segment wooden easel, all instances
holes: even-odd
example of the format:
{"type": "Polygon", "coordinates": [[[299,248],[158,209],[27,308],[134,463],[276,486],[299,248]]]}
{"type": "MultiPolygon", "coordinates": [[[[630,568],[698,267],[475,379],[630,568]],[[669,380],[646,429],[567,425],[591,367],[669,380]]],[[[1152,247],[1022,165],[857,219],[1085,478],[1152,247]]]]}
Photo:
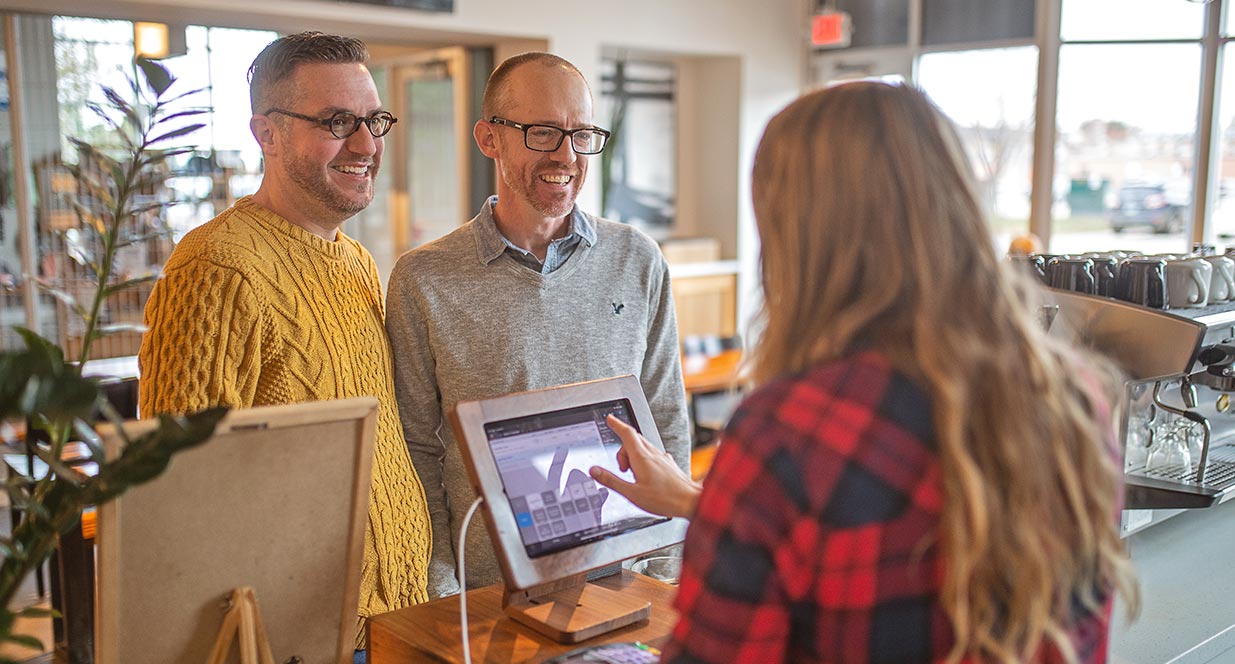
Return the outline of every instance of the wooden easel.
{"type": "Polygon", "coordinates": [[[275,664],[257,603],[254,591],[251,587],[243,586],[233,590],[228,599],[229,606],[227,610],[219,633],[208,660],[208,664],[226,664],[233,640],[239,633],[239,644],[240,664],[275,664]]]}

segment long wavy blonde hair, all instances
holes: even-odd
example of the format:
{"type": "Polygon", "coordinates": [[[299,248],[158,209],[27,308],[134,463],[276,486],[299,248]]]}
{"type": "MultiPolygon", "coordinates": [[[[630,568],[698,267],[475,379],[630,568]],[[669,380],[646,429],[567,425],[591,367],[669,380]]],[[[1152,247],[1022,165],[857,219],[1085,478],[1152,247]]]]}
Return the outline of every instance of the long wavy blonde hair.
{"type": "Polygon", "coordinates": [[[861,81],[810,93],[791,104],[770,122],[757,152],[753,175],[753,198],[761,242],[764,295],[760,342],[753,352],[752,376],[757,384],[866,347],[880,351],[930,393],[945,496],[938,542],[946,570],[940,600],[957,638],[950,660],[1025,662],[1050,643],[1070,662],[1077,656],[1068,632],[1078,610],[1098,612],[1113,589],[1135,608],[1136,588],[1118,531],[1122,471],[1113,453],[1112,417],[1102,398],[1117,403],[1119,384],[1110,366],[1047,335],[1038,318],[1035,291],[999,260],[972,190],[968,168],[952,126],[921,92],[906,86],[861,81]]]}

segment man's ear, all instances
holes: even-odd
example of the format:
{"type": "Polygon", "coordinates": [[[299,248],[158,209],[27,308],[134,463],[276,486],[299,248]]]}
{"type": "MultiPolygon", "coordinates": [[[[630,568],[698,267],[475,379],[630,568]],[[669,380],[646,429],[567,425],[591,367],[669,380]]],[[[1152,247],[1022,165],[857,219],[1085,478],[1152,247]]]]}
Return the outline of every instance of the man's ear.
{"type": "Polygon", "coordinates": [[[278,153],[280,134],[278,129],[268,116],[255,114],[251,118],[249,123],[251,131],[258,143],[264,155],[272,156],[278,153]]]}
{"type": "Polygon", "coordinates": [[[496,136],[493,125],[485,120],[481,119],[476,122],[473,129],[473,135],[476,143],[481,152],[487,157],[493,159],[497,158],[498,152],[496,142],[496,136]]]}

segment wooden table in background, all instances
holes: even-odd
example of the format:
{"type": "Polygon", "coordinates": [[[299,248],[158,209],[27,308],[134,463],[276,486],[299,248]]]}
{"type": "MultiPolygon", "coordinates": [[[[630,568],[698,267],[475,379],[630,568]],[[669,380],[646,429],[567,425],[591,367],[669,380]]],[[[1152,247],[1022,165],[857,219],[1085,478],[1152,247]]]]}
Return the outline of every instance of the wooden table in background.
{"type": "Polygon", "coordinates": [[[715,444],[700,444],[698,414],[696,397],[710,393],[723,392],[735,387],[738,369],[742,356],[742,349],[728,349],[714,356],[696,355],[683,355],[682,360],[684,386],[688,401],[688,413],[692,434],[692,444],[691,475],[697,481],[701,481],[709,470],[716,451],[715,444]]]}
{"type": "MultiPolygon", "coordinates": [[[[468,591],[469,631],[473,661],[498,664],[538,662],[581,647],[611,642],[638,641],[654,646],[663,646],[677,620],[677,613],[670,607],[677,588],[624,569],[620,574],[592,582],[611,589],[633,594],[652,603],[649,619],[576,644],[557,643],[506,616],[501,607],[502,586],[498,584],[468,591]]],[[[375,616],[370,622],[369,664],[402,664],[408,662],[463,662],[460,632],[459,597],[451,596],[420,605],[375,616]]]]}
{"type": "Polygon", "coordinates": [[[717,392],[729,389],[736,380],[738,366],[742,357],[742,351],[738,349],[728,349],[715,356],[692,355],[682,357],[684,387],[687,394],[717,392]]]}

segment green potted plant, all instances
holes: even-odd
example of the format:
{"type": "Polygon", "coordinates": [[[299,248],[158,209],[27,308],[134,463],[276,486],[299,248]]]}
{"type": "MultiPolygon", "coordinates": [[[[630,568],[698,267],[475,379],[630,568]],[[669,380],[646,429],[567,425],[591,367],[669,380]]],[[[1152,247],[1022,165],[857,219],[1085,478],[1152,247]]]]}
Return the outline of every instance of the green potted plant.
{"type": "Polygon", "coordinates": [[[80,317],[85,329],[75,361],[67,360],[61,348],[32,331],[18,329],[26,344],[25,350],[0,353],[0,422],[21,418],[48,439],[37,445],[28,434],[23,443],[48,469],[36,477],[10,477],[5,487],[10,501],[23,515],[10,536],[0,539],[0,643],[9,642],[40,650],[44,647],[35,637],[13,633],[17,618],[49,615],[47,609],[15,609],[12,605],[21,582],[50,556],[59,536],[78,524],[84,507],[105,503],[132,487],[154,479],[166,468],[173,454],[206,441],[227,409],[217,408],[181,417],[163,416],[153,433],[129,440],[118,458],[106,460],[91,423],[100,417],[118,424],[122,417],[107,402],[96,380],[81,375],[93,342],[107,334],[133,330],[133,324],[108,325],[104,317],[107,298],[158,279],[156,273],[121,279],[115,272],[117,250],[148,239],[150,235],[135,220],[159,214],[173,202],[165,198],[142,196],[140,192],[160,189],[170,157],[190,152],[191,148],[166,148],[204,125],[184,122],[206,110],[177,108],[176,102],[199,91],[168,94],[176,79],[158,63],[139,57],[136,62],[142,83],[130,78],[130,97],[103,86],[104,104],[86,103],[112,129],[118,145],[108,148],[70,139],[78,151],[79,163],[67,168],[77,182],[79,193],[72,202],[77,221],[77,235],[91,250],[77,256],[92,278],[93,292],[84,302],[52,282],[39,280],[39,286],[80,317]],[[69,441],[81,441],[89,451],[88,460],[97,464],[98,472],[89,478],[61,461],[64,448],[69,441]]]}

